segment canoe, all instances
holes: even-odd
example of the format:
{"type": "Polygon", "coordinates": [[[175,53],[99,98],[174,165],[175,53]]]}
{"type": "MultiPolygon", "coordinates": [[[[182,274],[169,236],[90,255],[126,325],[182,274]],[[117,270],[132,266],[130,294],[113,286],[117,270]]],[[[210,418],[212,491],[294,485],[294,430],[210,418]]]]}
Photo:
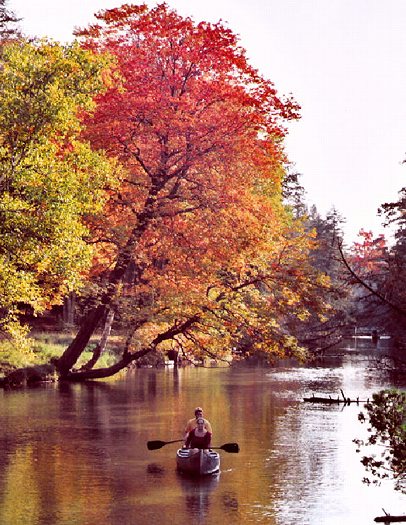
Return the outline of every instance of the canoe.
{"type": "Polygon", "coordinates": [[[199,476],[212,474],[218,472],[220,467],[220,455],[216,452],[212,451],[206,452],[203,450],[193,453],[188,449],[177,449],[176,460],[178,470],[185,473],[199,476]]]}

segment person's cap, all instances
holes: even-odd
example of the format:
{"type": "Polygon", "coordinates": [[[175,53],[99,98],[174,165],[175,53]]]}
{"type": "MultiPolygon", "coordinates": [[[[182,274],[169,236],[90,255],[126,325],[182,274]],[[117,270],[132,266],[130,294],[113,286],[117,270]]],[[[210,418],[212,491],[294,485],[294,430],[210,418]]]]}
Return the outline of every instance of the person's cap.
{"type": "Polygon", "coordinates": [[[203,412],[203,409],[200,407],[196,407],[194,411],[195,415],[197,412],[203,412]]]}

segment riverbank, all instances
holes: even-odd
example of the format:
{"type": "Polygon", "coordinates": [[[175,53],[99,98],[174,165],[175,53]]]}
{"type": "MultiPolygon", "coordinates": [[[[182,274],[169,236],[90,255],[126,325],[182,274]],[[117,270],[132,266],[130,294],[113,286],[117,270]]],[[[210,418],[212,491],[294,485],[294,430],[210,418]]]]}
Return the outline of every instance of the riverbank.
{"type": "MultiPolygon", "coordinates": [[[[40,366],[48,363],[54,358],[60,357],[63,352],[71,342],[74,336],[74,332],[65,331],[45,332],[33,331],[30,335],[28,340],[29,344],[18,347],[16,343],[4,340],[0,342],[0,378],[19,368],[31,366],[40,366]]],[[[98,366],[110,366],[115,360],[121,344],[121,337],[112,337],[108,349],[98,362],[98,366]]],[[[92,356],[92,351],[99,338],[96,334],[90,341],[88,346],[88,350],[83,353],[77,365],[80,366],[87,362],[92,356]]]]}

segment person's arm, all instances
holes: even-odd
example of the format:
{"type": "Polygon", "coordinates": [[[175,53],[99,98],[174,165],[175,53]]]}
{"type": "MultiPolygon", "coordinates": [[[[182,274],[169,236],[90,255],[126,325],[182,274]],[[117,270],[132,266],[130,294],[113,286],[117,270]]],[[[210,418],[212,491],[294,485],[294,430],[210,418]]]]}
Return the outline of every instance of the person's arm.
{"type": "Polygon", "coordinates": [[[209,449],[211,444],[211,440],[212,434],[209,432],[207,432],[204,437],[204,449],[209,449]]]}
{"type": "Polygon", "coordinates": [[[187,423],[187,424],[184,431],[185,433],[184,438],[185,442],[188,436],[188,435],[192,429],[192,426],[191,421],[193,420],[189,420],[187,423]]]}
{"type": "Polygon", "coordinates": [[[190,431],[187,436],[185,443],[185,447],[188,448],[189,448],[191,442],[193,431],[190,431]]]}
{"type": "Polygon", "coordinates": [[[212,428],[210,422],[207,420],[205,420],[205,427],[207,431],[211,434],[213,433],[212,430],[212,428]]]}

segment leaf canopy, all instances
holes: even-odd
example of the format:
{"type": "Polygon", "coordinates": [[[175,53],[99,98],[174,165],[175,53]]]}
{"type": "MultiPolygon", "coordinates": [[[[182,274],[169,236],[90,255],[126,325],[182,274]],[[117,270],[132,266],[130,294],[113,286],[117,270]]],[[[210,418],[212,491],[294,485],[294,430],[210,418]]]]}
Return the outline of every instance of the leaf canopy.
{"type": "Polygon", "coordinates": [[[66,292],[77,287],[91,260],[92,252],[85,240],[89,233],[83,221],[84,216],[102,209],[104,197],[104,187],[110,179],[115,165],[100,152],[95,152],[80,138],[81,124],[80,115],[93,109],[93,93],[104,89],[103,73],[108,65],[106,58],[97,57],[75,45],[65,47],[49,42],[29,43],[21,41],[3,46],[1,58],[0,82],[0,319],[4,328],[21,308],[29,306],[33,312],[37,313],[60,301],[66,292]]]}
{"type": "Polygon", "coordinates": [[[97,53],[107,53],[115,57],[120,84],[97,96],[97,108],[87,123],[86,136],[95,148],[101,148],[124,165],[126,172],[120,180],[118,192],[111,192],[104,217],[91,225],[95,238],[100,241],[98,264],[93,268],[101,275],[108,275],[109,268],[115,268],[106,282],[121,282],[121,310],[127,325],[135,326],[134,343],[137,349],[146,345],[173,326],[189,326],[175,339],[177,344],[215,352],[228,351],[233,338],[244,332],[253,336],[257,345],[282,354],[286,348],[301,352],[294,337],[285,332],[283,325],[290,315],[306,319],[308,307],[321,311],[326,307],[317,298],[318,288],[328,286],[308,264],[308,254],[313,245],[312,238],[282,203],[282,182],[285,175],[284,139],[286,122],[297,117],[298,105],[292,100],[279,97],[272,83],[261,76],[249,63],[235,35],[222,24],[196,23],[189,18],[183,18],[164,4],[151,9],[144,5],[127,5],[97,14],[98,23],[78,32],[83,46],[97,53]]]}

